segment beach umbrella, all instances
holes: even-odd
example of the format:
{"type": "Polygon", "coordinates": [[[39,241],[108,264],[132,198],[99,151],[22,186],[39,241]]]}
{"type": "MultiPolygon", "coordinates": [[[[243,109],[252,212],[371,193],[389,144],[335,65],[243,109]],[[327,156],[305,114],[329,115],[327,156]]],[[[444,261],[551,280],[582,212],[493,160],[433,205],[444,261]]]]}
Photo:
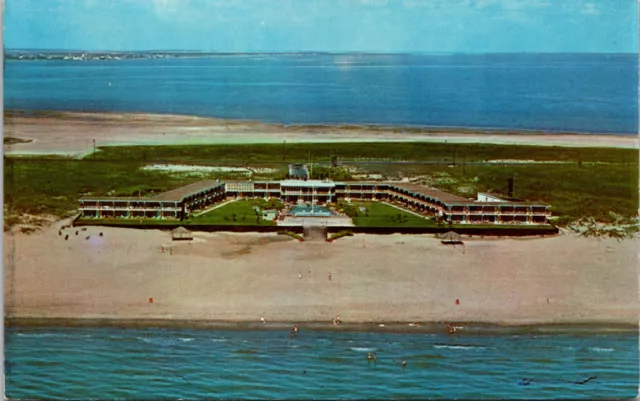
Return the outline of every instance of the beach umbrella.
{"type": "Polygon", "coordinates": [[[442,243],[445,244],[453,244],[462,243],[460,234],[457,233],[453,231],[449,231],[441,236],[440,238],[442,243]]]}
{"type": "Polygon", "coordinates": [[[191,240],[192,239],[191,232],[187,229],[181,226],[171,231],[173,240],[174,239],[187,239],[191,240]]]}

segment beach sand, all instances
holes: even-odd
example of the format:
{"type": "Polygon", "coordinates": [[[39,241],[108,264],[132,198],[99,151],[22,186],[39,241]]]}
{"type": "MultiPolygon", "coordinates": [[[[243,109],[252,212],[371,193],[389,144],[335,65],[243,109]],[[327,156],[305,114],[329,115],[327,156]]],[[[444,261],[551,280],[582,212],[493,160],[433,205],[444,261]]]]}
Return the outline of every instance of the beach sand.
{"type": "Polygon", "coordinates": [[[57,154],[75,156],[84,156],[92,151],[94,138],[97,146],[116,145],[220,144],[259,143],[277,143],[332,142],[423,141],[459,143],[477,143],[593,147],[638,148],[638,137],[633,135],[555,134],[516,132],[506,133],[448,129],[422,131],[397,127],[335,126],[286,126],[256,122],[170,115],[108,113],[43,112],[24,113],[9,112],[5,117],[4,136],[27,140],[32,142],[3,145],[6,154],[57,154]]]}
{"type": "Polygon", "coordinates": [[[466,239],[464,248],[443,245],[431,235],[358,235],[342,238],[332,243],[295,241],[288,237],[269,234],[194,233],[194,242],[172,242],[168,231],[91,227],[75,236],[77,228],[67,229],[59,236],[60,222],[31,234],[4,232],[5,318],[166,319],[259,322],[263,316],[268,322],[329,322],[338,314],[344,322],[480,322],[504,324],[563,323],[614,323],[635,324],[638,320],[638,240],[584,239],[568,233],[552,237],[520,239],[466,239]]]}

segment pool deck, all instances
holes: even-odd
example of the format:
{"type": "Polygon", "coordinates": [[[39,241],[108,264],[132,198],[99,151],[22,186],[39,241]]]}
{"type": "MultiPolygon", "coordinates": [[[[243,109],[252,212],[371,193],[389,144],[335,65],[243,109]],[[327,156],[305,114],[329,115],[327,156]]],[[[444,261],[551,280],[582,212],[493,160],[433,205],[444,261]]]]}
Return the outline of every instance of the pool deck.
{"type": "Polygon", "coordinates": [[[303,206],[297,205],[299,206],[295,206],[289,210],[289,213],[296,217],[313,217],[311,218],[321,217],[328,218],[334,216],[334,215],[330,210],[325,207],[321,206],[313,206],[313,210],[311,206],[303,206]]]}
{"type": "Polygon", "coordinates": [[[296,217],[288,216],[283,220],[277,220],[277,226],[312,226],[341,227],[354,227],[353,221],[349,217],[343,216],[321,217],[296,217]]]}

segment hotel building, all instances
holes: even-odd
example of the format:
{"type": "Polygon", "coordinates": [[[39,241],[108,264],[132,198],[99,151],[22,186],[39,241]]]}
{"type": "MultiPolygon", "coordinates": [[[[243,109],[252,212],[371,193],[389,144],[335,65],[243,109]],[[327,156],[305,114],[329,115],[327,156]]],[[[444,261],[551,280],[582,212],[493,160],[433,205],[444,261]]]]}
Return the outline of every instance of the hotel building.
{"type": "Polygon", "coordinates": [[[80,199],[79,210],[83,218],[177,219],[184,219],[195,211],[204,209],[225,199],[264,198],[276,198],[285,203],[330,204],[340,200],[349,201],[370,201],[374,200],[400,203],[413,210],[439,217],[448,222],[462,224],[548,224],[551,214],[549,205],[538,202],[525,202],[509,199],[488,193],[479,193],[476,199],[465,198],[422,185],[405,182],[336,182],[328,180],[295,180],[289,179],[278,181],[238,181],[222,182],[215,180],[208,180],[199,182],[153,196],[145,197],[84,197],[80,199]]]}

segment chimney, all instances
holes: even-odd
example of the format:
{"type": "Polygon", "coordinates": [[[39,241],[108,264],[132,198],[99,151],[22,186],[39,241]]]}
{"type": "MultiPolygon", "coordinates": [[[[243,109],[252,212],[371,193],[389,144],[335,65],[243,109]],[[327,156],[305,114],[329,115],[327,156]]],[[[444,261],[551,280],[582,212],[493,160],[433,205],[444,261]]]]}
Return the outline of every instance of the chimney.
{"type": "Polygon", "coordinates": [[[508,180],[508,197],[513,198],[514,186],[514,178],[512,177],[511,176],[508,180]]]}

